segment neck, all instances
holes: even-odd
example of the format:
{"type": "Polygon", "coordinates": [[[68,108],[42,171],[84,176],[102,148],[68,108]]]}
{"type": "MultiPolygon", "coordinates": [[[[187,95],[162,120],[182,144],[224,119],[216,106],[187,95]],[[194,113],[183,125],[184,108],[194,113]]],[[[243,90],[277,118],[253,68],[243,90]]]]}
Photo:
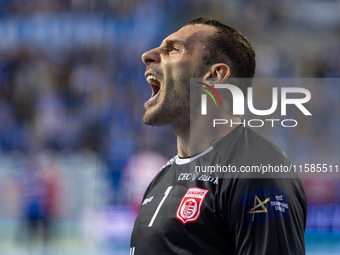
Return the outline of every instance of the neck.
{"type": "MultiPolygon", "coordinates": [[[[190,124],[190,121],[184,125],[173,125],[173,129],[177,136],[177,148],[179,157],[188,157],[196,155],[204,151],[223,137],[229,133],[238,126],[238,124],[232,125],[216,125],[214,128],[212,125],[213,121],[202,121],[202,118],[192,118],[190,124]]],[[[237,116],[230,116],[227,120],[232,120],[234,123],[241,122],[241,118],[237,116]]]]}

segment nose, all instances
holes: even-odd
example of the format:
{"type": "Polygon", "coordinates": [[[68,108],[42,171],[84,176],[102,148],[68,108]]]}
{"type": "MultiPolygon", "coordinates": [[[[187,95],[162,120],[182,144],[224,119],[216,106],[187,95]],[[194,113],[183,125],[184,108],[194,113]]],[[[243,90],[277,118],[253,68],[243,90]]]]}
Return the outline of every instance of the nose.
{"type": "Polygon", "coordinates": [[[146,52],[142,55],[142,60],[144,63],[144,64],[148,66],[149,65],[152,63],[159,63],[160,61],[160,55],[158,50],[156,49],[158,48],[155,48],[151,50],[146,52]]]}

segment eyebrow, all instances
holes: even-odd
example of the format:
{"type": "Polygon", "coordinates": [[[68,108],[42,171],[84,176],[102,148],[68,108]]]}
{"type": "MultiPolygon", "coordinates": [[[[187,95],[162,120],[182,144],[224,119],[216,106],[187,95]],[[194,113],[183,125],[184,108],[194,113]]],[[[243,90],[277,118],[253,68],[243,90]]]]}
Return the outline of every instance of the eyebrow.
{"type": "Polygon", "coordinates": [[[164,44],[167,46],[171,45],[178,44],[182,46],[186,45],[183,43],[185,42],[175,39],[167,39],[161,43],[164,44]]]}

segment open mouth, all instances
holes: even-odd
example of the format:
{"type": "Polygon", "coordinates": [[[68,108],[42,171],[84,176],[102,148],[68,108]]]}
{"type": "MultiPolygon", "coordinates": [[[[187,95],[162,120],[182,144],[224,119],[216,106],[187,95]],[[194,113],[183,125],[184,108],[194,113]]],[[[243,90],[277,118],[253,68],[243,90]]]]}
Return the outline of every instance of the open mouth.
{"type": "Polygon", "coordinates": [[[155,97],[158,93],[159,95],[160,89],[160,83],[154,75],[150,74],[146,77],[146,79],[151,86],[152,88],[152,94],[150,99],[155,97]]]}

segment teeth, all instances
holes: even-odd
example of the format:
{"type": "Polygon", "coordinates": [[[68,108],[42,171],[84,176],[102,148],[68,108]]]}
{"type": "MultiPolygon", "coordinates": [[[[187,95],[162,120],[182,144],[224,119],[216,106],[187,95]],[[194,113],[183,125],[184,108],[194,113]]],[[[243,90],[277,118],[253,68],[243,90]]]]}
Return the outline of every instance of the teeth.
{"type": "Polygon", "coordinates": [[[148,82],[149,83],[152,85],[156,86],[160,86],[159,83],[159,82],[155,76],[153,75],[148,75],[146,79],[148,82]]]}

